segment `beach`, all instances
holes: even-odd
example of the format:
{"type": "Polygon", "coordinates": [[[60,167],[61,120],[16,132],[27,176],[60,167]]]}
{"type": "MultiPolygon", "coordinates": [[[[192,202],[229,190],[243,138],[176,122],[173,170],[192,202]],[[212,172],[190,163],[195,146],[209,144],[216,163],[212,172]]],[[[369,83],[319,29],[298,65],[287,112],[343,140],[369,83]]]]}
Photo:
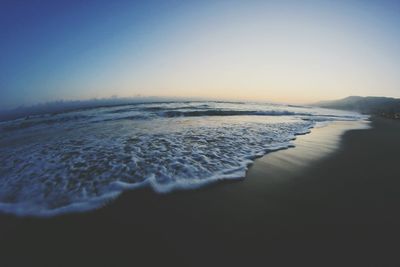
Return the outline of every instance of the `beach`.
{"type": "Polygon", "coordinates": [[[325,127],[313,129],[311,134],[299,136],[294,143],[296,147],[270,153],[254,162],[244,179],[223,181],[195,190],[179,191],[167,194],[156,194],[148,188],[127,191],[104,207],[90,212],[69,214],[48,218],[18,217],[0,214],[0,266],[150,266],[160,265],[183,266],[225,266],[229,265],[260,266],[398,266],[400,262],[397,253],[400,234],[399,195],[400,182],[399,178],[400,122],[373,117],[370,129],[351,130],[344,132],[352,122],[337,122],[325,127]]]}

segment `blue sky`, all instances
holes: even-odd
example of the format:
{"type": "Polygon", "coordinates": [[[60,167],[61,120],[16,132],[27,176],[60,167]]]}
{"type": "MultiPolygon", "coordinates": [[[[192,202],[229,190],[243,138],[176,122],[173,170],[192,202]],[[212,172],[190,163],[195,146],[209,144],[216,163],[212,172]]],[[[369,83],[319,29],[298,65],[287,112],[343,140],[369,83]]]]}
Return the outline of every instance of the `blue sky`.
{"type": "Polygon", "coordinates": [[[6,108],[62,99],[84,99],[96,97],[149,95],[282,101],[291,102],[305,102],[356,95],[383,95],[400,97],[400,1],[167,1],[22,1],[1,0],[0,5],[0,106],[6,108]]]}

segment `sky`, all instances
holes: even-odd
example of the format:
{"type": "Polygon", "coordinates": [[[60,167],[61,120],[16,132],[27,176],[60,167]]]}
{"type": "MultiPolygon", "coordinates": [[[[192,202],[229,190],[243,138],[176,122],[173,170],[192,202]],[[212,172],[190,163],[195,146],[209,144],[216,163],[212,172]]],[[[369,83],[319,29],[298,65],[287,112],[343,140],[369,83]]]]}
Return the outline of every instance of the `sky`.
{"type": "Polygon", "coordinates": [[[293,103],[307,103],[323,100],[341,98],[350,95],[400,97],[400,1],[355,1],[349,0],[321,1],[266,1],[222,1],[171,1],[107,1],[0,0],[0,108],[9,108],[51,101],[134,96],[191,97],[215,99],[271,101],[293,103]]]}

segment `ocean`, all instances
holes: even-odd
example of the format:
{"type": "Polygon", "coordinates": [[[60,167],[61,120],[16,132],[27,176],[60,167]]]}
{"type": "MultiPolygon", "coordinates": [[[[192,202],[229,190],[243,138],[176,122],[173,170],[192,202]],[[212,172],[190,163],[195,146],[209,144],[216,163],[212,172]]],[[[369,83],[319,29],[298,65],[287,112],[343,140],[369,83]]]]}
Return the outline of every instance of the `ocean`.
{"type": "Polygon", "coordinates": [[[0,122],[0,211],[23,216],[52,216],[63,213],[88,211],[103,206],[124,191],[146,186],[158,193],[167,193],[177,190],[194,189],[223,179],[243,179],[249,166],[256,158],[277,150],[289,148],[294,146],[292,142],[296,136],[309,133],[313,127],[322,127],[333,121],[351,121],[366,120],[366,116],[354,112],[297,106],[260,103],[228,102],[166,102],[164,103],[142,103],[85,109],[55,114],[44,114],[8,121],[0,122]]]}

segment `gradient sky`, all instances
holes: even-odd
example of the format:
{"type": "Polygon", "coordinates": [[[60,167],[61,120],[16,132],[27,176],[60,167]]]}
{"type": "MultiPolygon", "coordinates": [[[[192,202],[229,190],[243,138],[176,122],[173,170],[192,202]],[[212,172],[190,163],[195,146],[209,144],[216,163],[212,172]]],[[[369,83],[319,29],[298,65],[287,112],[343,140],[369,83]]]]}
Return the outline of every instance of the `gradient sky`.
{"type": "Polygon", "coordinates": [[[351,95],[379,95],[400,97],[400,1],[250,1],[100,1],[78,1],[0,0],[0,109],[62,99],[84,99],[98,97],[123,96],[173,96],[290,102],[311,102],[319,100],[339,98],[351,95]]]}

